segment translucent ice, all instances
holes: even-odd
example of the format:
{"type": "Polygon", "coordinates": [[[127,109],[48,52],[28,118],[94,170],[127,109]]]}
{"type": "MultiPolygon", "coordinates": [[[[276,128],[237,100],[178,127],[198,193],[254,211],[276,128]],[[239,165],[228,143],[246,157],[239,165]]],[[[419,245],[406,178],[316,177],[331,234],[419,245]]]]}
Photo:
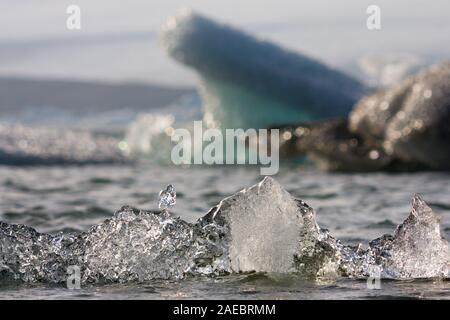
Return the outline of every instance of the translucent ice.
{"type": "Polygon", "coordinates": [[[422,200],[420,196],[415,195],[412,201],[413,208],[411,213],[405,221],[397,227],[393,237],[388,237],[381,240],[374,240],[370,250],[370,256],[374,257],[377,264],[382,265],[382,276],[392,278],[420,278],[445,277],[449,275],[450,251],[448,243],[442,236],[440,230],[439,218],[434,214],[429,206],[422,200]]]}
{"type": "MultiPolygon", "coordinates": [[[[219,205],[202,220],[228,229],[228,258],[232,272],[245,272],[254,271],[284,273],[296,272],[300,269],[311,271],[309,258],[318,255],[316,245],[319,241],[319,228],[315,222],[314,211],[306,203],[296,200],[273,179],[266,177],[262,182],[248,189],[243,190],[221,201],[219,205]]],[[[330,261],[324,261],[318,268],[322,269],[330,261]]]]}
{"type": "Polygon", "coordinates": [[[0,223],[0,278],[8,278],[31,282],[40,281],[65,282],[67,266],[76,265],[80,266],[83,282],[111,281],[115,282],[142,281],[154,279],[178,279],[190,275],[217,275],[238,272],[294,273],[310,278],[345,276],[352,277],[369,277],[376,273],[385,278],[403,279],[412,278],[448,277],[450,252],[447,241],[441,238],[439,220],[420,197],[414,196],[412,213],[397,229],[393,236],[386,235],[371,242],[368,248],[346,246],[316,224],[314,210],[301,200],[295,199],[272,178],[266,178],[258,184],[226,198],[195,223],[188,223],[177,217],[140,210],[127,206],[121,208],[113,217],[83,233],[72,236],[54,236],[39,233],[33,229],[25,226],[0,223]]]}
{"type": "Polygon", "coordinates": [[[170,184],[169,184],[164,191],[162,189],[159,195],[159,202],[158,207],[161,209],[166,209],[174,206],[176,202],[176,192],[174,187],[170,184]]]}

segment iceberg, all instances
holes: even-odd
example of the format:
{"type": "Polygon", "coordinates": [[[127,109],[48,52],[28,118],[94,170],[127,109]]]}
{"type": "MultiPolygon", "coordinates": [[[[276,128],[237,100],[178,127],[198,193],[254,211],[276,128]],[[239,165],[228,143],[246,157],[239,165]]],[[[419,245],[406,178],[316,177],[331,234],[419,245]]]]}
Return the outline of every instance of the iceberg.
{"type": "Polygon", "coordinates": [[[449,121],[450,64],[446,62],[435,65],[416,74],[419,62],[412,56],[394,56],[376,59],[368,58],[362,64],[376,74],[383,65],[381,84],[390,86],[371,93],[369,88],[348,76],[300,53],[295,53],[226,25],[221,24],[196,13],[186,11],[167,20],[162,33],[163,43],[171,57],[196,71],[200,78],[200,91],[203,98],[205,124],[209,127],[236,128],[282,128],[281,157],[286,158],[307,155],[323,169],[338,171],[374,171],[449,170],[450,156],[448,145],[450,140],[449,121]]]}
{"type": "Polygon", "coordinates": [[[355,172],[362,171],[378,171],[450,170],[450,132],[448,124],[450,120],[450,62],[444,62],[423,70],[394,86],[380,90],[363,98],[357,103],[347,119],[337,119],[314,122],[283,128],[281,137],[288,135],[289,139],[283,140],[280,150],[283,155],[290,156],[308,155],[318,166],[326,170],[355,172]]]}
{"type": "Polygon", "coordinates": [[[351,77],[305,55],[287,50],[267,41],[260,40],[239,30],[219,23],[191,11],[184,11],[179,15],[169,18],[163,28],[161,39],[170,56],[181,63],[194,69],[200,76],[200,89],[204,102],[206,123],[224,128],[266,128],[272,126],[341,116],[345,116],[350,112],[353,105],[367,90],[365,86],[351,77]]]}
{"type": "Polygon", "coordinates": [[[30,282],[64,282],[67,278],[67,271],[70,266],[79,266],[82,281],[88,283],[143,281],[155,279],[180,279],[190,276],[213,276],[234,273],[260,272],[278,274],[294,274],[311,279],[344,277],[364,278],[371,277],[375,274],[383,278],[398,279],[423,278],[449,278],[450,252],[448,242],[441,237],[439,219],[419,196],[413,196],[413,211],[392,235],[386,235],[371,242],[366,250],[359,246],[346,246],[317,225],[314,210],[304,202],[293,197],[274,179],[267,177],[259,183],[224,199],[195,223],[189,223],[177,217],[171,216],[167,210],[152,212],[124,206],[113,217],[83,233],[71,235],[54,235],[42,234],[27,226],[0,223],[0,278],[30,282]]]}
{"type": "Polygon", "coordinates": [[[378,144],[383,151],[394,159],[407,163],[416,163],[423,167],[436,170],[450,170],[450,130],[448,124],[450,120],[450,62],[445,62],[430,67],[394,86],[377,92],[364,98],[356,105],[349,118],[349,130],[361,136],[369,143],[378,144]]]}

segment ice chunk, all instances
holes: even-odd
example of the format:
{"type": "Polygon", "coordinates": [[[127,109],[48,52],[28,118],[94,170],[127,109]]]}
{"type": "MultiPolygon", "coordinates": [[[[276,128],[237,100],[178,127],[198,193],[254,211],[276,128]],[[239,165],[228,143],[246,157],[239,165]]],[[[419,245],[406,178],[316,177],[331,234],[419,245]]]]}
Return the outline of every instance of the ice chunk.
{"type": "Polygon", "coordinates": [[[165,190],[161,190],[159,196],[159,202],[158,207],[161,209],[165,209],[170,208],[174,206],[176,202],[176,193],[175,188],[170,183],[166,188],[165,190]]]}
{"type": "Polygon", "coordinates": [[[260,183],[224,199],[193,225],[177,217],[140,210],[127,206],[121,208],[113,217],[83,233],[72,236],[56,236],[41,234],[30,227],[0,223],[0,278],[5,277],[31,282],[40,281],[65,282],[67,266],[79,265],[84,282],[112,281],[116,282],[141,281],[156,279],[178,279],[190,275],[218,275],[236,272],[294,273],[310,278],[345,276],[354,277],[369,277],[375,272],[382,277],[395,279],[445,277],[449,276],[449,247],[447,241],[441,238],[439,220],[420,197],[414,196],[412,213],[397,229],[394,236],[384,236],[371,242],[369,248],[345,246],[316,224],[314,210],[302,201],[294,198],[273,179],[268,177],[260,183]]]}
{"type": "MultiPolygon", "coordinates": [[[[275,181],[267,176],[262,182],[221,201],[217,208],[209,219],[215,223],[226,226],[229,230],[229,257],[232,272],[246,272],[253,271],[283,273],[297,272],[307,264],[305,257],[310,257],[313,261],[318,253],[315,246],[319,239],[319,228],[315,222],[314,211],[306,203],[296,200],[275,181]]],[[[313,272],[317,273],[318,269],[322,269],[322,264],[313,272]]]]}
{"type": "Polygon", "coordinates": [[[82,270],[84,281],[97,281],[101,280],[125,282],[130,281],[143,281],[157,278],[162,279],[174,279],[182,277],[191,266],[195,252],[197,248],[194,243],[196,238],[191,225],[178,218],[174,218],[171,224],[164,223],[167,217],[150,212],[145,212],[129,207],[123,207],[118,211],[127,213],[127,219],[121,218],[109,219],[102,224],[93,228],[81,237],[85,245],[84,266],[82,270]]]}
{"type": "Polygon", "coordinates": [[[380,261],[383,268],[383,276],[394,278],[417,278],[448,277],[450,264],[450,251],[448,242],[441,235],[439,219],[432,211],[430,207],[423,201],[419,195],[415,195],[412,201],[412,212],[404,222],[398,226],[393,237],[384,242],[381,247],[372,248],[375,252],[376,260],[380,261]]]}

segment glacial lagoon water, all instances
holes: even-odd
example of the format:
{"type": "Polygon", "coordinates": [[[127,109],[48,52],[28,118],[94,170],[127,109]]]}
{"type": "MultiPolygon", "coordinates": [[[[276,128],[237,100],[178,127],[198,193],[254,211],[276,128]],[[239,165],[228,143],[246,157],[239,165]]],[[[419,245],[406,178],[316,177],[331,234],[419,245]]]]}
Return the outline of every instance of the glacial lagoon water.
{"type": "MultiPolygon", "coordinates": [[[[62,135],[51,130],[10,129],[3,127],[1,149],[13,152],[12,162],[20,159],[34,166],[22,167],[0,166],[0,221],[31,226],[39,232],[56,235],[82,232],[112,217],[115,211],[127,204],[141,209],[158,210],[158,193],[171,183],[177,190],[176,206],[170,209],[174,216],[193,223],[224,198],[261,180],[259,168],[239,167],[195,167],[187,168],[164,166],[145,162],[117,165],[59,166],[60,162],[79,163],[98,163],[105,159],[122,160],[115,138],[95,139],[89,134],[76,135],[72,131],[62,135]],[[35,166],[51,157],[55,166],[35,166]],[[55,140],[59,141],[58,148],[50,150],[55,140]],[[84,143],[93,146],[88,153],[84,147],[84,143]],[[31,152],[20,158],[23,150],[31,152]],[[31,145],[22,142],[30,137],[31,145]]],[[[443,0],[426,8],[413,3],[405,13],[402,6],[382,4],[383,9],[390,13],[384,26],[388,32],[368,34],[361,24],[360,14],[365,12],[365,5],[352,7],[351,20],[347,11],[327,10],[333,17],[323,28],[323,4],[316,5],[317,10],[299,10],[294,16],[281,14],[284,6],[277,1],[271,11],[265,6],[259,6],[238,17],[228,4],[218,9],[224,22],[234,19],[236,25],[265,38],[276,40],[290,48],[309,53],[360,78],[370,75],[369,84],[392,84],[400,80],[407,71],[448,57],[449,48],[443,40],[449,32],[443,0]],[[391,58],[399,61],[394,74],[384,67],[391,58]],[[268,25],[262,12],[269,12],[275,23],[268,25]],[[430,19],[441,23],[429,24],[430,19]]],[[[185,299],[340,299],[382,298],[393,299],[410,298],[450,299],[450,285],[448,280],[382,280],[380,290],[369,290],[365,280],[343,278],[315,281],[292,275],[253,273],[210,277],[198,276],[181,279],[103,284],[82,284],[81,290],[69,290],[64,285],[36,282],[24,284],[0,278],[0,299],[185,299]]],[[[308,166],[282,166],[276,180],[293,195],[305,201],[316,210],[318,224],[346,244],[367,246],[369,241],[386,233],[392,234],[394,230],[411,212],[411,199],[415,193],[420,193],[424,199],[441,218],[442,235],[450,239],[450,174],[441,172],[389,174],[382,173],[360,174],[325,173],[308,166]]],[[[6,55],[1,69],[6,73],[29,75],[87,78],[92,79],[161,81],[172,84],[193,82],[192,75],[168,64],[169,59],[156,49],[156,32],[148,34],[148,18],[155,31],[166,15],[174,12],[174,2],[156,15],[150,17],[147,10],[139,10],[139,16],[129,15],[133,22],[133,31],[111,36],[113,28],[103,35],[91,34],[92,42],[80,38],[62,39],[49,34],[29,44],[30,30],[19,28],[5,28],[7,35],[1,36],[6,55]],[[119,56],[121,61],[135,61],[124,69],[111,68],[119,56]],[[87,52],[93,52],[91,62],[78,58],[87,52]],[[84,50],[73,50],[73,41],[84,50]],[[28,55],[25,62],[22,54],[24,46],[28,55]],[[13,35],[14,41],[10,41],[11,30],[17,30],[13,35]],[[96,67],[86,69],[86,62],[96,67]],[[148,72],[149,68],[157,68],[156,72],[148,72]]],[[[145,154],[149,153],[149,140],[161,131],[153,119],[143,116],[130,126],[126,138],[129,147],[145,154]]],[[[39,114],[32,108],[23,117],[31,124],[66,126],[67,116],[63,110],[41,106],[39,114]]],[[[110,123],[131,121],[136,114],[121,110],[106,117],[88,116],[74,126],[86,125],[111,129],[110,123]]],[[[46,14],[47,30],[54,30],[52,16],[39,4],[41,13],[46,14]]],[[[172,112],[178,116],[188,114],[184,105],[181,112],[172,112]]],[[[9,111],[2,114],[2,122],[11,116],[9,111]]],[[[157,145],[153,149],[160,151],[165,146],[157,145]]],[[[31,23],[32,34],[37,30],[31,23]]]]}

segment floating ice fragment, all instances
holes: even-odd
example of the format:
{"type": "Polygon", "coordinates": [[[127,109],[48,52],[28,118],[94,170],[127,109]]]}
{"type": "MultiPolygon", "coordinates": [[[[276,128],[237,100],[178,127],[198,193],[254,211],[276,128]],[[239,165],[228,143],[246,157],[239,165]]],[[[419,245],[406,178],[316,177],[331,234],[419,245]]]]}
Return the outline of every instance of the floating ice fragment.
{"type": "Polygon", "coordinates": [[[390,258],[383,261],[384,271],[390,274],[394,274],[396,278],[419,278],[448,277],[449,273],[450,259],[450,249],[447,241],[441,236],[439,217],[435,215],[430,207],[417,194],[413,197],[412,204],[412,212],[404,222],[398,226],[391,241],[383,247],[383,253],[390,258]]]}
{"type": "MultiPolygon", "coordinates": [[[[42,234],[29,227],[0,223],[0,277],[7,276],[27,282],[64,282],[67,276],[66,271],[69,265],[80,265],[83,282],[112,281],[116,282],[145,281],[155,279],[179,279],[189,275],[220,275],[247,272],[294,273],[313,279],[347,276],[357,278],[375,277],[401,279],[424,278],[449,278],[450,252],[448,243],[440,233],[439,219],[419,196],[413,196],[413,211],[392,235],[386,235],[371,241],[368,248],[344,245],[316,223],[314,210],[304,202],[293,197],[272,178],[265,178],[262,182],[226,198],[195,223],[189,223],[177,217],[170,217],[167,209],[160,214],[124,206],[114,216],[84,233],[65,237],[42,234]]],[[[161,192],[161,207],[174,206],[176,196],[174,187],[170,185],[161,192]]]]}
{"type": "Polygon", "coordinates": [[[161,209],[166,209],[170,208],[174,206],[176,202],[176,191],[173,185],[169,184],[166,188],[165,190],[161,190],[159,196],[159,203],[158,207],[161,209]]]}

